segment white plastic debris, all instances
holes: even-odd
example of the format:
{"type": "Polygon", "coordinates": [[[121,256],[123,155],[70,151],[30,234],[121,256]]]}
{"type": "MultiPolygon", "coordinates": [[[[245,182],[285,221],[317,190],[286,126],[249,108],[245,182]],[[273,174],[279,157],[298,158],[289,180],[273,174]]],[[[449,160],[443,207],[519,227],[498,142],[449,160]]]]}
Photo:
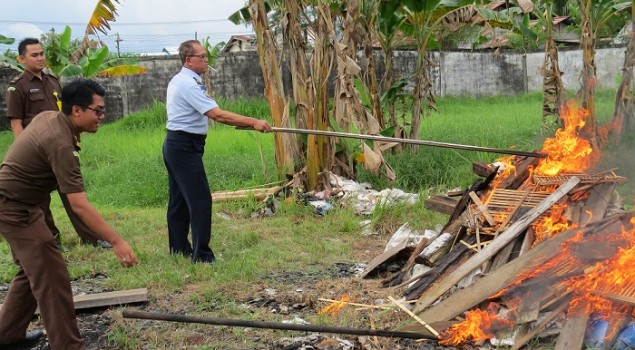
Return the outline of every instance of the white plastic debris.
{"type": "Polygon", "coordinates": [[[408,221],[395,232],[386,245],[385,251],[387,251],[398,246],[404,242],[410,240],[411,231],[408,221]]]}
{"type": "Polygon", "coordinates": [[[310,324],[310,323],[301,318],[299,318],[297,316],[290,320],[283,320],[282,323],[289,324],[293,324],[306,325],[310,324]]]}
{"type": "Polygon", "coordinates": [[[329,203],[323,200],[318,200],[320,201],[310,201],[309,204],[310,205],[315,208],[316,214],[323,216],[330,210],[334,207],[329,203]]]}
{"type": "Polygon", "coordinates": [[[364,236],[378,235],[379,233],[378,232],[373,230],[372,221],[370,220],[364,220],[359,222],[359,225],[361,229],[361,235],[364,236]]]}

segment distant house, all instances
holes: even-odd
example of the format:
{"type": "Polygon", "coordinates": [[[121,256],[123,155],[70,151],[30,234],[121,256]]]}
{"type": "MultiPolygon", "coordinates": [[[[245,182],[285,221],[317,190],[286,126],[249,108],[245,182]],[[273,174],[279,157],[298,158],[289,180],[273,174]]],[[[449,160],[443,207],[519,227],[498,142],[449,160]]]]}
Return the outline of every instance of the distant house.
{"type": "Polygon", "coordinates": [[[256,51],[255,43],[256,39],[255,35],[248,36],[244,35],[233,35],[228,41],[222,50],[222,52],[237,52],[252,51],[256,51]]]}
{"type": "Polygon", "coordinates": [[[164,47],[161,52],[170,55],[178,55],[179,53],[178,46],[172,46],[170,47],[164,47]]]}

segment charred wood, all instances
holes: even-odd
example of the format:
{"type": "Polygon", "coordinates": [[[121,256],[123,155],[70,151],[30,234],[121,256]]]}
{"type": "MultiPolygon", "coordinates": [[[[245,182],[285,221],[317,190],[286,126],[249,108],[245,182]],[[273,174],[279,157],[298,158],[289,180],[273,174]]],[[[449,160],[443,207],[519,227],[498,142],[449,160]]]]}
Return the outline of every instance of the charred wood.
{"type": "Polygon", "coordinates": [[[485,178],[492,174],[492,173],[496,173],[498,171],[499,167],[495,166],[490,163],[480,162],[475,162],[473,163],[472,164],[472,172],[477,175],[485,178]]]}
{"type": "Polygon", "coordinates": [[[430,210],[444,214],[451,215],[454,211],[459,201],[457,199],[447,196],[442,195],[438,195],[428,198],[424,203],[424,207],[430,210]]]}
{"type": "Polygon", "coordinates": [[[536,166],[540,160],[539,158],[527,157],[517,163],[515,173],[511,175],[506,179],[501,182],[500,188],[509,189],[518,189],[528,178],[530,174],[530,169],[536,166]]]}
{"type": "Polygon", "coordinates": [[[591,234],[602,234],[610,230],[620,229],[623,225],[627,225],[629,220],[633,215],[621,214],[588,225],[584,228],[562,232],[547,242],[542,243],[488,275],[475,282],[470,288],[457,290],[444,300],[422,312],[415,311],[420,317],[428,322],[433,322],[449,320],[472,308],[482,301],[492,296],[511,284],[517,279],[517,275],[523,271],[531,271],[553,257],[560,252],[560,244],[574,236],[580,230],[586,235],[591,234]]]}
{"type": "MultiPolygon", "coordinates": [[[[470,250],[465,245],[458,245],[442,258],[439,261],[432,271],[430,271],[406,290],[405,295],[406,300],[413,300],[419,298],[429,287],[433,281],[437,279],[447,271],[450,271],[462,262],[460,258],[470,250]]],[[[475,236],[469,236],[466,240],[471,244],[475,243],[475,236]]]]}
{"type": "Polygon", "coordinates": [[[525,215],[520,219],[512,224],[508,229],[479,252],[475,254],[465,263],[458,267],[450,273],[443,276],[443,278],[434,282],[428,289],[426,293],[421,296],[415,307],[415,312],[420,312],[429,306],[465,276],[488,260],[495,254],[519,235],[523,231],[539,216],[557,202],[579,183],[580,179],[574,176],[563,185],[543,200],[540,204],[533,208],[525,215]]]}

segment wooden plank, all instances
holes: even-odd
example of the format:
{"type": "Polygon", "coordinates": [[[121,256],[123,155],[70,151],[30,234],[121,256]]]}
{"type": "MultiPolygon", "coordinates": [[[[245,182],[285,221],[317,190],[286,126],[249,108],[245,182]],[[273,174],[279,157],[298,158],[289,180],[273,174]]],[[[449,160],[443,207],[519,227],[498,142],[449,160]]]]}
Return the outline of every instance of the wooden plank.
{"type": "Polygon", "coordinates": [[[420,312],[431,305],[442,295],[473,270],[481,265],[514,239],[522,232],[540,215],[563,197],[579,183],[578,177],[572,177],[562,186],[555,191],[537,206],[533,208],[501,234],[489,244],[456,269],[433,284],[419,299],[415,307],[415,313],[420,312]]]}
{"type": "Polygon", "coordinates": [[[472,165],[472,172],[477,175],[482,177],[486,177],[490,175],[492,172],[496,172],[498,168],[499,167],[493,166],[489,163],[481,162],[473,162],[472,165]]]}
{"type": "Polygon", "coordinates": [[[554,350],[562,350],[581,349],[583,344],[587,323],[590,316],[584,310],[584,305],[580,304],[573,310],[571,310],[567,316],[565,323],[560,333],[554,350]]]}
{"type": "Polygon", "coordinates": [[[535,327],[530,331],[518,337],[514,340],[514,344],[510,350],[518,350],[520,349],[550,323],[563,311],[568,307],[571,297],[568,295],[560,300],[557,307],[544,319],[535,327]]]}
{"type": "Polygon", "coordinates": [[[633,311],[633,307],[629,307],[624,313],[613,313],[608,321],[607,330],[604,343],[601,349],[606,350],[615,349],[614,345],[619,337],[621,331],[631,322],[632,318],[631,316],[633,311]]]}
{"type": "MultiPolygon", "coordinates": [[[[98,293],[94,294],[73,296],[74,306],[75,310],[117,305],[141,302],[146,302],[148,298],[147,288],[139,288],[136,289],[98,293]]],[[[39,309],[35,311],[39,314],[39,309]]],[[[2,308],[2,304],[0,304],[0,309],[2,308]]]]}
{"type": "Polygon", "coordinates": [[[589,197],[586,201],[584,206],[580,212],[579,222],[583,225],[587,223],[599,220],[603,218],[611,202],[611,198],[616,185],[615,183],[602,183],[588,190],[589,194],[589,197]]]}
{"type": "Polygon", "coordinates": [[[145,302],[148,300],[148,295],[147,288],[140,288],[136,289],[126,290],[120,291],[106,292],[94,294],[73,296],[73,298],[75,309],[86,309],[91,308],[126,304],[130,303],[145,302]]]}
{"type": "Polygon", "coordinates": [[[502,188],[511,189],[515,189],[519,188],[522,183],[529,177],[530,173],[529,169],[532,168],[533,169],[538,163],[540,159],[532,157],[527,157],[516,165],[516,170],[515,176],[511,175],[501,183],[498,187],[502,188]]]}
{"type": "Polygon", "coordinates": [[[213,203],[231,200],[237,200],[242,199],[253,198],[259,201],[264,199],[267,195],[275,193],[283,189],[283,186],[274,186],[276,187],[257,189],[240,190],[234,191],[227,191],[215,192],[211,193],[213,203]]]}
{"type": "Polygon", "coordinates": [[[388,261],[392,260],[400,253],[407,248],[408,244],[408,240],[404,240],[402,243],[386,251],[379,255],[374,258],[368,263],[366,268],[360,277],[365,278],[374,271],[382,264],[388,261]]]}
{"type": "Polygon", "coordinates": [[[448,196],[438,195],[437,196],[433,196],[428,199],[424,201],[424,207],[430,210],[440,213],[450,215],[453,213],[458,201],[457,199],[448,196]]]}
{"type": "Polygon", "coordinates": [[[529,271],[542,264],[560,252],[560,244],[566,240],[575,236],[578,230],[570,230],[561,233],[557,236],[551,239],[549,243],[543,243],[514,260],[502,266],[495,271],[485,276],[477,281],[468,288],[458,290],[441,302],[420,313],[420,317],[430,322],[445,321],[453,318],[474,307],[484,300],[498,292],[509,285],[516,280],[518,275],[523,271],[529,271]]]}
{"type": "MultiPolygon", "coordinates": [[[[557,254],[561,252],[560,244],[574,236],[580,229],[575,229],[563,232],[547,241],[541,243],[534,248],[490,274],[485,276],[477,281],[468,288],[458,290],[441,302],[420,313],[420,317],[428,322],[447,321],[474,307],[481,302],[514,282],[519,274],[524,271],[531,271],[557,254]]],[[[629,219],[633,216],[625,214],[606,219],[602,222],[595,223],[581,229],[586,235],[590,232],[601,234],[610,230],[621,230],[623,222],[619,222],[624,218],[629,219]]]]}
{"type": "Polygon", "coordinates": [[[478,197],[475,192],[469,192],[469,195],[472,200],[477,206],[479,210],[484,216],[487,221],[491,226],[495,226],[496,225],[496,221],[494,219],[490,214],[486,207],[478,197]]]}
{"type": "Polygon", "coordinates": [[[607,292],[596,290],[592,292],[592,293],[596,295],[601,296],[607,299],[611,299],[611,300],[626,304],[630,304],[631,306],[635,306],[635,296],[632,296],[615,293],[607,292]]]}

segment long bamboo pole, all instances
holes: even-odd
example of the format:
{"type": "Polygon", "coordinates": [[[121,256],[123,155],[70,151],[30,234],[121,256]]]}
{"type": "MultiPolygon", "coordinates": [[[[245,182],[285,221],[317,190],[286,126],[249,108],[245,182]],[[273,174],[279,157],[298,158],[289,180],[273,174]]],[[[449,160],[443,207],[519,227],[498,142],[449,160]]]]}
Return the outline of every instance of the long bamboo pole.
{"type": "Polygon", "coordinates": [[[124,310],[122,314],[124,318],[131,318],[190,323],[208,324],[213,325],[258,328],[301,331],[319,332],[340,334],[357,335],[375,336],[395,338],[420,339],[438,339],[437,337],[420,333],[395,331],[377,330],[310,325],[278,323],[232,319],[215,318],[177,314],[169,314],[153,312],[148,312],[136,310],[124,310]]]}
{"type": "MultiPolygon", "coordinates": [[[[326,136],[350,138],[388,142],[393,142],[404,143],[437,147],[475,151],[522,156],[538,158],[546,158],[546,154],[536,152],[532,152],[513,150],[508,150],[485,147],[450,143],[412,139],[407,139],[382,136],[329,131],[302,129],[279,127],[272,127],[273,132],[290,133],[305,134],[326,136]]],[[[252,130],[254,129],[238,127],[237,129],[246,130],[252,130]]]]}

